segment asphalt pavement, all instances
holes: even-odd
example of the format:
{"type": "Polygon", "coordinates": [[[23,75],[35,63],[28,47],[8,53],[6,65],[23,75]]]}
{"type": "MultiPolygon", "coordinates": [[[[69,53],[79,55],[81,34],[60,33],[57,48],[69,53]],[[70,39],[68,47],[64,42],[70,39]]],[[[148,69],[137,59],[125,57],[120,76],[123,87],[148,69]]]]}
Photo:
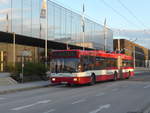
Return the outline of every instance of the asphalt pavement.
{"type": "Polygon", "coordinates": [[[0,113],[141,113],[149,109],[150,105],[150,72],[143,72],[137,74],[132,78],[128,80],[111,81],[98,83],[93,86],[84,85],[84,86],[69,87],[62,85],[51,86],[44,88],[36,89],[32,90],[13,93],[0,95],[0,113]]]}

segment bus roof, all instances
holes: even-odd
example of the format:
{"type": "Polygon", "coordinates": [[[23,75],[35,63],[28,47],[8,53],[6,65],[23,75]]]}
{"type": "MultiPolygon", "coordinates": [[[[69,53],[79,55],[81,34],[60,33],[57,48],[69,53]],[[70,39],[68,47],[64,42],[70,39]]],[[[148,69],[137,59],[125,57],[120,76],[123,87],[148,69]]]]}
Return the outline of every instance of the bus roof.
{"type": "Polygon", "coordinates": [[[51,52],[66,52],[64,51],[68,52],[67,51],[71,52],[72,51],[76,51],[80,57],[80,55],[83,55],[95,56],[99,56],[109,58],[118,58],[119,55],[120,57],[121,55],[122,59],[126,60],[130,60],[134,59],[130,56],[123,54],[112,52],[108,53],[104,51],[100,50],[84,50],[86,51],[80,50],[54,50],[51,52]]]}

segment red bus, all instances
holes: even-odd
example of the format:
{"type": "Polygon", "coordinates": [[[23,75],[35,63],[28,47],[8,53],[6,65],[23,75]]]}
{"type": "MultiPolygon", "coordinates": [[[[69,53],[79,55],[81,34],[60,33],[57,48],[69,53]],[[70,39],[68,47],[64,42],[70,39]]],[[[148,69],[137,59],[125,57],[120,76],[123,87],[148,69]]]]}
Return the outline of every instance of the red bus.
{"type": "Polygon", "coordinates": [[[103,51],[95,50],[90,51],[74,50],[56,50],[52,52],[51,69],[51,74],[50,79],[52,83],[61,83],[70,85],[79,84],[90,84],[92,85],[99,81],[116,80],[120,79],[124,79],[129,78],[134,75],[133,60],[134,59],[130,56],[129,56],[122,54],[112,53],[108,53],[103,51]]]}

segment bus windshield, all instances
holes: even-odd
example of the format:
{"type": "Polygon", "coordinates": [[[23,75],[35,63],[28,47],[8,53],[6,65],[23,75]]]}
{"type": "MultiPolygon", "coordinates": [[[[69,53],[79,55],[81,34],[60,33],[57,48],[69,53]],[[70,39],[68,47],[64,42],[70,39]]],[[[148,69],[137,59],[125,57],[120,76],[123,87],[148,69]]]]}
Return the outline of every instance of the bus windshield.
{"type": "Polygon", "coordinates": [[[74,58],[55,58],[57,59],[52,59],[51,64],[51,72],[54,73],[73,73],[78,71],[77,66],[78,68],[79,60],[80,59],[74,58]]]}

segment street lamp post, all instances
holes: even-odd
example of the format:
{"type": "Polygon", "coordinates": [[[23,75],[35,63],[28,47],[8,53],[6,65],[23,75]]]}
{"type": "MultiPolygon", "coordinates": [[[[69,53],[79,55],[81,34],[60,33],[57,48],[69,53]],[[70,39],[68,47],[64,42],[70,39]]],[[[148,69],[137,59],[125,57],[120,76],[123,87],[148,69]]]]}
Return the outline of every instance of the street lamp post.
{"type": "Polygon", "coordinates": [[[22,68],[20,77],[21,79],[22,84],[23,83],[24,77],[24,56],[22,54],[22,68]]]}
{"type": "Polygon", "coordinates": [[[135,69],[135,46],[133,46],[133,65],[135,69]]]}
{"type": "Polygon", "coordinates": [[[82,19],[82,41],[83,45],[82,43],[83,49],[84,52],[85,48],[85,5],[84,7],[85,0],[83,0],[83,6],[82,19]]]}
{"type": "Polygon", "coordinates": [[[121,49],[120,48],[120,39],[118,39],[118,50],[119,54],[121,49]]]}
{"type": "Polygon", "coordinates": [[[106,46],[107,48],[107,44],[106,35],[106,19],[105,17],[104,26],[104,50],[105,52],[107,50],[106,46]]]}
{"type": "Polygon", "coordinates": [[[16,37],[15,32],[13,32],[13,65],[15,68],[16,56],[15,58],[16,54],[16,47],[15,49],[16,37]]]}
{"type": "MultiPolygon", "coordinates": [[[[42,5],[41,11],[40,18],[45,20],[45,66],[47,69],[47,60],[48,46],[48,0],[43,0],[42,5]]],[[[40,30],[40,32],[41,32],[41,31],[40,30]]]]}
{"type": "MultiPolygon", "coordinates": [[[[133,47],[133,65],[135,69],[136,66],[136,57],[135,59],[136,54],[135,45],[131,47],[133,47]]],[[[130,41],[133,43],[138,40],[137,39],[137,37],[134,41],[130,41]]]]}
{"type": "Polygon", "coordinates": [[[46,2],[46,28],[45,33],[46,31],[45,35],[46,33],[45,40],[45,65],[47,69],[47,60],[48,46],[48,0],[46,2]]]}
{"type": "Polygon", "coordinates": [[[11,0],[11,33],[12,31],[12,19],[13,21],[12,17],[13,9],[12,10],[13,6],[13,0],[11,0]]]}

